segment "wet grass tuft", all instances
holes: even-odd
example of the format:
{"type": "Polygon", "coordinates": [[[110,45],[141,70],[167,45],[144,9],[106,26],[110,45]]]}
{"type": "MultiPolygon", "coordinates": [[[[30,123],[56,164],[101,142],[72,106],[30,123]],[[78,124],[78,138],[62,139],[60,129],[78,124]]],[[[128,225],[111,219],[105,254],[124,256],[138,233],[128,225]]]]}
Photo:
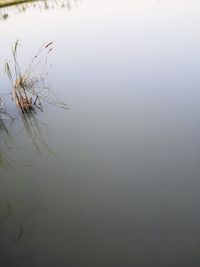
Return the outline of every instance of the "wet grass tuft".
{"type": "Polygon", "coordinates": [[[18,59],[18,51],[21,46],[19,39],[14,44],[12,48],[12,60],[5,63],[5,72],[12,84],[12,95],[17,107],[23,112],[29,112],[37,108],[43,111],[42,104],[42,100],[54,105],[58,105],[62,108],[67,109],[66,103],[61,102],[58,98],[58,92],[54,90],[52,86],[46,82],[46,74],[38,73],[36,72],[42,65],[43,67],[47,66],[48,58],[49,54],[53,51],[54,45],[53,41],[43,44],[38,51],[31,61],[28,67],[22,72],[18,59]]]}

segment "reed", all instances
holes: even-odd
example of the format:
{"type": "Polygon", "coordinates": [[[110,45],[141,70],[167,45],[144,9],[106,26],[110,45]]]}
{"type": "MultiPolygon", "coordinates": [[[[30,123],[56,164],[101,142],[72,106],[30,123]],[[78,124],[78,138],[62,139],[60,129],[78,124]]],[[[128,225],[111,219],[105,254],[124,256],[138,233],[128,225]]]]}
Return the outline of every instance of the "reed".
{"type": "Polygon", "coordinates": [[[12,60],[5,63],[5,72],[13,85],[12,92],[13,99],[22,112],[28,112],[32,110],[37,107],[38,109],[42,110],[41,99],[51,104],[58,105],[62,108],[67,109],[66,104],[60,101],[57,96],[57,92],[51,85],[46,82],[46,77],[39,73],[36,72],[39,67],[44,64],[47,65],[48,60],[48,56],[53,50],[54,46],[54,42],[44,43],[46,44],[42,45],[38,51],[32,59],[28,67],[23,72],[19,64],[18,57],[18,49],[21,47],[20,40],[17,40],[14,44],[12,48],[12,60]]]}

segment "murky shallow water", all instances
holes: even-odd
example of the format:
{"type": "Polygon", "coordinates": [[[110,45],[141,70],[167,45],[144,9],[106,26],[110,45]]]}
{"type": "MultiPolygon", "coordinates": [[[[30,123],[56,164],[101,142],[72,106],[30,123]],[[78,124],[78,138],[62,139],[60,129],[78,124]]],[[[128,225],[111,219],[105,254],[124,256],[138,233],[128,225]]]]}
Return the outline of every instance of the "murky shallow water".
{"type": "MultiPolygon", "coordinates": [[[[1,168],[0,183],[0,266],[61,267],[103,266],[112,267],[121,266],[186,267],[198,267],[200,263],[200,207],[199,203],[200,169],[199,165],[200,147],[200,80],[199,76],[200,56],[200,40],[199,36],[200,14],[200,1],[177,1],[163,0],[159,2],[146,0],[134,1],[124,0],[112,1],[85,0],[72,5],[71,9],[51,9],[47,11],[31,8],[22,14],[14,9],[10,10],[8,19],[0,22],[1,41],[0,56],[1,62],[10,57],[10,49],[13,42],[18,38],[22,39],[23,46],[20,53],[21,64],[25,66],[30,60],[39,46],[47,41],[56,40],[55,50],[50,59],[53,66],[49,73],[49,81],[60,90],[60,94],[69,107],[67,112],[53,106],[44,105],[44,113],[38,113],[32,121],[31,133],[27,131],[19,118],[11,124],[10,119],[4,122],[9,132],[1,125],[1,137],[9,144],[4,154],[11,168],[9,172],[1,168]]],[[[10,89],[9,82],[1,76],[1,87],[5,92],[10,89]]],[[[9,107],[10,112],[17,115],[14,107],[9,107]]]]}

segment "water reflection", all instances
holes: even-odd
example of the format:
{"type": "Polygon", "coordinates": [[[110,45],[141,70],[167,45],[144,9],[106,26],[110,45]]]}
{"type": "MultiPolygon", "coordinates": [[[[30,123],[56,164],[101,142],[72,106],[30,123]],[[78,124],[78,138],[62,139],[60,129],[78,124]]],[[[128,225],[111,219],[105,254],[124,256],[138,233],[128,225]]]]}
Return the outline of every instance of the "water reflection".
{"type": "Polygon", "coordinates": [[[18,135],[25,134],[31,142],[36,150],[37,154],[41,155],[43,152],[47,152],[53,155],[53,152],[49,146],[47,141],[47,137],[49,132],[47,124],[39,120],[35,111],[34,110],[29,112],[20,113],[19,119],[15,119],[3,112],[1,113],[0,122],[0,168],[7,171],[12,170],[13,166],[15,162],[10,155],[16,146],[16,139],[18,135]],[[15,125],[20,124],[21,130],[18,132],[14,131],[15,125]]]}
{"type": "Polygon", "coordinates": [[[14,146],[14,140],[9,130],[9,129],[4,120],[5,116],[8,116],[4,113],[2,113],[2,115],[0,118],[0,167],[6,170],[8,170],[12,169],[12,168],[14,161],[10,158],[9,153],[12,149],[14,146]]]}
{"type": "Polygon", "coordinates": [[[14,206],[12,203],[8,202],[5,202],[5,204],[3,199],[2,201],[2,205],[0,206],[0,210],[1,234],[0,247],[10,246],[11,245],[16,245],[22,242],[25,232],[25,230],[23,225],[15,222],[15,220],[13,216],[14,210],[14,206]]]}
{"type": "Polygon", "coordinates": [[[33,110],[29,112],[21,112],[21,118],[23,127],[27,135],[30,139],[35,148],[37,153],[40,154],[42,154],[42,152],[46,151],[52,154],[53,153],[48,144],[46,140],[47,140],[47,136],[49,132],[48,130],[48,126],[47,124],[40,121],[37,117],[37,115],[35,111],[33,110]]]}
{"type": "Polygon", "coordinates": [[[20,1],[9,1],[11,0],[6,1],[2,1],[0,0],[0,20],[5,20],[9,18],[12,14],[19,14],[32,9],[39,9],[40,11],[58,8],[66,8],[69,10],[74,6],[78,5],[77,4],[80,0],[55,0],[27,1],[22,0],[20,1]]]}

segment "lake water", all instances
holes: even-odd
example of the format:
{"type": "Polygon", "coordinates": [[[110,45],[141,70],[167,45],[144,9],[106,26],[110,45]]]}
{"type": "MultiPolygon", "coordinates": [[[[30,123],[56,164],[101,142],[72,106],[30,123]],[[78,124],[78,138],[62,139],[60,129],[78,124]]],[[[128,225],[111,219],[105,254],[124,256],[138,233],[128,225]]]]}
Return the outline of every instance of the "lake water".
{"type": "Polygon", "coordinates": [[[28,4],[28,8],[23,13],[25,6],[15,6],[1,10],[3,18],[0,22],[1,45],[0,50],[1,74],[0,89],[8,94],[12,89],[8,80],[3,75],[3,62],[11,57],[11,46],[17,39],[21,39],[19,58],[22,68],[28,64],[37,50],[44,42],[55,41],[55,48],[49,59],[53,67],[49,68],[48,81],[59,90],[60,96],[70,109],[66,110],[43,103],[44,112],[37,111],[36,115],[27,121],[21,118],[13,102],[7,103],[7,110],[15,116],[14,120],[7,118],[0,122],[1,135],[0,202],[0,267],[7,267],[200,267],[200,89],[200,0],[83,0],[81,1],[50,1],[50,7],[54,2],[54,8],[46,8],[42,2],[28,4]],[[69,5],[62,8],[63,3],[69,5]]]}

